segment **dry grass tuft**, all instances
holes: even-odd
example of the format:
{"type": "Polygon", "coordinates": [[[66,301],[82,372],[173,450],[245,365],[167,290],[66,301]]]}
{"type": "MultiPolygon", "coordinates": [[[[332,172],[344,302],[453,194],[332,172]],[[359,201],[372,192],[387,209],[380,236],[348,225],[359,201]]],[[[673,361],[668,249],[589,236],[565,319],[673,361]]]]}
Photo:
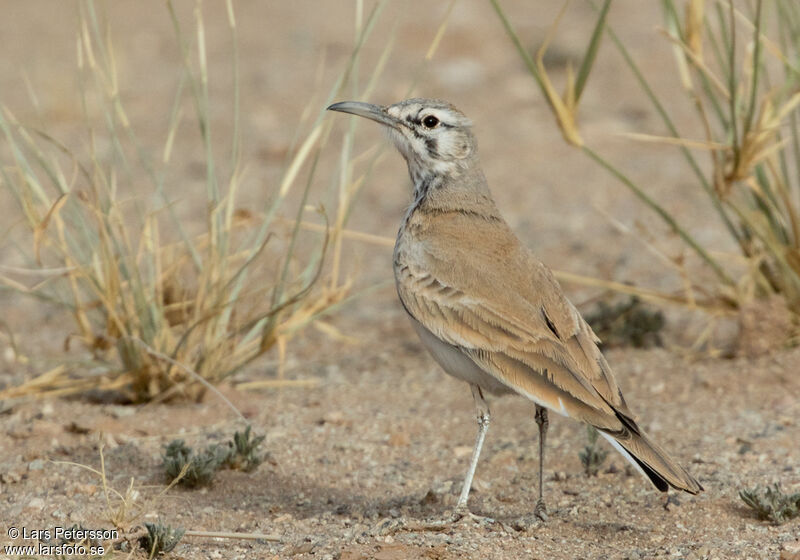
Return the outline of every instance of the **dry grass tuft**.
{"type": "MultiPolygon", "coordinates": [[[[567,94],[556,100],[540,55],[534,64],[498,2],[492,0],[495,10],[554,113],[567,142],[581,148],[583,152],[617,178],[661,218],[713,274],[717,282],[711,285],[698,274],[687,278],[689,291],[680,300],[688,307],[730,312],[757,298],[779,295],[794,315],[794,337],[800,313],[800,156],[800,10],[793,0],[745,3],[723,0],[708,3],[702,0],[662,1],[667,28],[661,32],[674,47],[679,79],[697,114],[697,130],[702,138],[679,132],[659,95],[646,80],[647,68],[638,64],[606,21],[609,1],[598,8],[597,22],[576,80],[568,76],[567,94]],[[641,187],[581,140],[576,116],[580,97],[603,37],[611,40],[670,133],[667,137],[639,134],[631,136],[643,141],[661,142],[679,148],[699,185],[709,197],[720,222],[736,242],[747,264],[733,267],[698,242],[681,223],[641,187]],[[697,150],[710,158],[710,167],[701,166],[697,150]]],[[[677,258],[674,267],[684,269],[677,258]]]]}
{"type": "MultiPolygon", "coordinates": [[[[28,244],[18,247],[28,267],[0,268],[0,286],[62,308],[73,322],[63,348],[86,350],[76,364],[64,362],[21,385],[0,390],[0,399],[76,393],[91,390],[120,392],[131,402],[177,397],[200,398],[209,385],[234,374],[277,346],[282,360],[291,337],[343,302],[353,286],[340,264],[347,217],[366,174],[352,178],[351,141],[342,142],[340,183],[331,188],[336,212],[330,226],[323,208],[313,208],[308,201],[319,154],[326,144],[332,123],[324,118],[324,108],[345,86],[357,88],[351,81],[358,54],[385,2],[380,2],[369,15],[359,14],[355,48],[337,82],[327,94],[314,93],[295,148],[290,154],[285,173],[263,209],[255,211],[238,206],[242,177],[238,68],[235,53],[231,62],[234,76],[234,128],[223,158],[218,157],[219,134],[212,143],[210,83],[202,6],[194,11],[193,31],[187,34],[170,1],[166,6],[182,56],[168,130],[160,151],[142,144],[136,132],[137,124],[126,111],[110,27],[91,0],[81,1],[77,43],[81,101],[85,114],[87,156],[82,156],[44,131],[19,122],[7,107],[0,108],[0,131],[9,147],[10,160],[0,162],[0,183],[15,197],[22,219],[15,230],[24,229],[28,244]],[[166,179],[181,174],[171,169],[173,148],[184,139],[185,114],[193,115],[204,151],[206,213],[200,233],[177,217],[166,179]],[[315,232],[303,227],[315,213],[319,218],[315,232]]],[[[236,54],[237,30],[232,1],[227,0],[229,41],[236,54]]],[[[379,75],[385,56],[373,72],[379,75]]]]}

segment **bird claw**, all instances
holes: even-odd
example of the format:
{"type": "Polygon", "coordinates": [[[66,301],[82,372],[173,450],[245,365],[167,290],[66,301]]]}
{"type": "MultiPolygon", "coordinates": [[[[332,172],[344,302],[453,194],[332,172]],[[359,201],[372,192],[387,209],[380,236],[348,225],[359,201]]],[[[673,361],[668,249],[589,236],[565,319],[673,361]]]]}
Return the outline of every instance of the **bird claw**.
{"type": "Polygon", "coordinates": [[[497,523],[495,519],[474,514],[465,507],[458,507],[453,510],[443,519],[430,522],[417,522],[406,524],[397,529],[407,532],[433,531],[436,532],[445,531],[456,526],[464,526],[467,524],[474,524],[480,526],[484,526],[497,523]]]}
{"type": "Polygon", "coordinates": [[[480,525],[494,524],[496,520],[489,517],[476,515],[469,511],[467,507],[463,506],[464,507],[456,507],[452,512],[450,516],[450,524],[458,524],[470,521],[480,525]]]}
{"type": "Polygon", "coordinates": [[[540,498],[537,502],[534,511],[534,515],[544,522],[548,520],[547,509],[543,499],[540,498]]]}
{"type": "Polygon", "coordinates": [[[673,505],[679,507],[681,504],[677,496],[667,493],[663,502],[663,507],[665,511],[670,511],[670,506],[673,505]]]}

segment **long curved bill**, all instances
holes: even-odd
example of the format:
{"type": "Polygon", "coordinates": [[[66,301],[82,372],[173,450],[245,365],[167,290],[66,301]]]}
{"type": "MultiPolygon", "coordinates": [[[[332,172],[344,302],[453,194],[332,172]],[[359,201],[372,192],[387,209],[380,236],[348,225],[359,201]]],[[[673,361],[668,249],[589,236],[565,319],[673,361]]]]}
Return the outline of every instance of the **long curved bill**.
{"type": "Polygon", "coordinates": [[[367,103],[352,101],[346,101],[330,105],[327,110],[342,112],[360,116],[394,128],[397,126],[397,119],[389,115],[384,107],[367,103]]]}

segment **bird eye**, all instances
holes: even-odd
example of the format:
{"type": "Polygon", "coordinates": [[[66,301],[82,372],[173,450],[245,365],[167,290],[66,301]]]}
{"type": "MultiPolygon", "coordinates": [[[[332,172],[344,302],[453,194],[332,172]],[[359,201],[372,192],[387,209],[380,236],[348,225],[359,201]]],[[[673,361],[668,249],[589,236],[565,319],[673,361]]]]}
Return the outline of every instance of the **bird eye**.
{"type": "Polygon", "coordinates": [[[440,122],[438,118],[432,115],[428,115],[422,120],[422,124],[427,128],[432,128],[436,127],[439,123],[440,122]]]}

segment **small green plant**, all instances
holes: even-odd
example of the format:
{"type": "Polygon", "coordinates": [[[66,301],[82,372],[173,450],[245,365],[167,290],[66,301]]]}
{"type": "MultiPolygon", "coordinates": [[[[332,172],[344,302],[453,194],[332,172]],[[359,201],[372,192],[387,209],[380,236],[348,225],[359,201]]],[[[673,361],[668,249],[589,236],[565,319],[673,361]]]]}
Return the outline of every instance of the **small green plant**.
{"type": "Polygon", "coordinates": [[[172,551],[180,541],[185,533],[185,529],[181,528],[176,528],[160,523],[153,523],[145,522],[144,524],[148,534],[142,536],[139,540],[139,544],[147,553],[150,558],[172,551]]]}
{"type": "Polygon", "coordinates": [[[167,445],[163,457],[163,467],[169,480],[176,480],[185,487],[192,488],[209,485],[218,471],[225,468],[247,472],[253,471],[263,462],[264,456],[258,453],[258,449],[266,436],[252,436],[252,429],[249,424],[244,431],[234,433],[234,437],[225,444],[212,444],[208,446],[201,452],[197,453],[182,440],[174,440],[167,445]]]}
{"type": "Polygon", "coordinates": [[[163,459],[163,465],[167,476],[170,480],[177,479],[181,485],[191,488],[208,485],[212,482],[215,475],[223,465],[229,456],[229,451],[225,446],[211,445],[198,454],[191,448],[185,444],[183,440],[175,440],[167,445],[163,459]]]}
{"type": "Polygon", "coordinates": [[[770,521],[775,524],[781,524],[794,518],[800,516],[800,493],[786,494],[781,489],[778,483],[763,488],[759,486],[738,491],[740,498],[754,511],[760,520],[770,521]]]}
{"type": "Polygon", "coordinates": [[[627,300],[623,300],[613,305],[601,300],[595,309],[585,315],[587,321],[606,347],[617,346],[632,346],[638,348],[643,348],[662,345],[659,333],[665,325],[664,314],[660,311],[651,309],[635,296],[630,296],[627,300]]]}
{"type": "Polygon", "coordinates": [[[586,476],[596,476],[605,460],[608,454],[607,450],[600,449],[597,444],[598,440],[598,431],[591,426],[587,426],[587,433],[588,443],[580,453],[579,451],[579,457],[583,466],[586,476]]]}
{"type": "Polygon", "coordinates": [[[243,432],[236,431],[232,440],[228,444],[229,448],[229,452],[224,464],[227,468],[249,472],[258,467],[265,457],[257,452],[258,448],[265,439],[265,435],[251,437],[251,427],[249,424],[243,432]]]}

